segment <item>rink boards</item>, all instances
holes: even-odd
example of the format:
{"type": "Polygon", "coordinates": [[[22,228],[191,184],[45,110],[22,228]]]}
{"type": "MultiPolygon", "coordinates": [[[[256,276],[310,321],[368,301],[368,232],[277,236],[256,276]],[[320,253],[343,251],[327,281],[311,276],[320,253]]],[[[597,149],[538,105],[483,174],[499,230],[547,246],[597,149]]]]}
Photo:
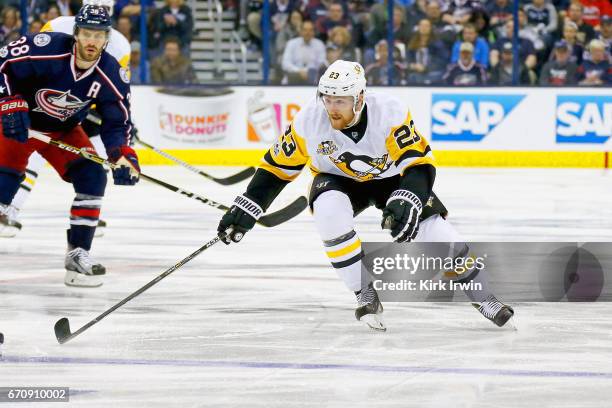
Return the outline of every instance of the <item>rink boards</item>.
{"type": "MultiPolygon", "coordinates": [[[[413,113],[417,128],[429,139],[439,166],[484,167],[538,167],[609,168],[608,152],[612,133],[612,97],[608,89],[557,88],[428,88],[386,87],[367,90],[392,95],[405,103],[413,113]]],[[[315,87],[239,87],[190,90],[179,95],[172,95],[160,88],[140,86],[133,89],[133,117],[142,139],[190,163],[204,165],[256,165],[265,151],[290,122],[299,110],[315,96],[315,87]]],[[[165,159],[147,150],[140,150],[143,164],[172,164],[165,159]]]]}

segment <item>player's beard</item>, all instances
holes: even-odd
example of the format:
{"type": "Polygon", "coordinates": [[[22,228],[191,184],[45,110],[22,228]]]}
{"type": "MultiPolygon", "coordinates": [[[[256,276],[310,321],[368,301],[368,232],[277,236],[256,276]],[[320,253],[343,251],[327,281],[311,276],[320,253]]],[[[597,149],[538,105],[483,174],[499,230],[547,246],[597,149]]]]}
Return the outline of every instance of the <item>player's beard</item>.
{"type": "Polygon", "coordinates": [[[100,56],[102,52],[104,47],[89,46],[87,47],[77,42],[77,58],[80,60],[91,63],[97,60],[100,56]]]}
{"type": "Polygon", "coordinates": [[[349,114],[349,115],[337,112],[331,113],[328,112],[328,116],[330,121],[330,124],[334,129],[339,130],[345,129],[348,125],[354,118],[354,113],[349,114]]]}

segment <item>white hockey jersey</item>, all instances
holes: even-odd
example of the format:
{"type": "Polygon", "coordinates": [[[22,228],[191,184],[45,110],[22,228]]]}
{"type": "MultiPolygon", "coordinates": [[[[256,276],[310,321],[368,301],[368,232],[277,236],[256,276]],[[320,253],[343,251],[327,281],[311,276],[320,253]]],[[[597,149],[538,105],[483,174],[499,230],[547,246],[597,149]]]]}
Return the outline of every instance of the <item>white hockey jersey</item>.
{"type": "MultiPolygon", "coordinates": [[[[114,29],[112,29],[109,41],[106,50],[112,56],[116,59],[123,68],[129,69],[131,49],[129,42],[121,33],[114,29]]],[[[64,33],[72,35],[74,30],[75,18],[74,16],[60,16],[46,23],[41,30],[41,32],[47,31],[64,33]]]]}
{"type": "Polygon", "coordinates": [[[285,132],[264,156],[260,167],[274,174],[284,180],[292,180],[296,178],[304,166],[308,163],[313,174],[326,173],[347,177],[363,182],[375,179],[387,178],[401,174],[409,167],[422,164],[434,164],[433,154],[426,139],[416,130],[411,114],[401,101],[388,95],[367,92],[365,97],[367,120],[366,132],[360,140],[355,141],[340,131],[332,128],[325,107],[319,98],[313,99],[299,112],[285,132]]]}

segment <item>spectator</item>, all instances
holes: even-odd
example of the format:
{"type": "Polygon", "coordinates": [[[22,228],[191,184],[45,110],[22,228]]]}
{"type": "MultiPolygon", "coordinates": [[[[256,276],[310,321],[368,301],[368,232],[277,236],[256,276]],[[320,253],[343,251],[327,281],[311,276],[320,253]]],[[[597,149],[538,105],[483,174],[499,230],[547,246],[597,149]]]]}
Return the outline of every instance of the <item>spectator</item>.
{"type": "Polygon", "coordinates": [[[16,33],[18,34],[21,27],[21,22],[19,13],[17,9],[13,7],[7,7],[2,10],[1,15],[0,24],[0,45],[10,42],[16,33]]]}
{"type": "Polygon", "coordinates": [[[601,86],[604,85],[608,86],[612,85],[612,67],[610,63],[611,55],[607,53],[605,44],[601,41],[596,39],[589,44],[590,60],[584,60],[578,69],[578,75],[579,85],[601,86]]]}
{"type": "Polygon", "coordinates": [[[60,12],[59,7],[55,4],[51,4],[48,9],[43,19],[43,22],[48,22],[60,16],[60,12]]]}
{"type": "Polygon", "coordinates": [[[328,32],[335,27],[343,27],[347,29],[350,35],[351,24],[350,20],[344,15],[343,7],[340,2],[334,2],[329,5],[326,16],[320,18],[316,20],[316,25],[317,37],[324,42],[326,42],[328,38],[328,32]]]}
{"type": "Polygon", "coordinates": [[[320,67],[318,75],[319,79],[323,75],[328,66],[329,66],[334,62],[340,59],[342,59],[341,56],[342,51],[339,47],[334,44],[328,44],[326,47],[326,57],[325,64],[320,67]]]}
{"type": "Polygon", "coordinates": [[[535,29],[544,41],[547,47],[551,46],[554,40],[554,35],[558,28],[558,19],[557,12],[554,6],[546,0],[532,0],[532,4],[527,4],[524,9],[527,17],[527,24],[535,29]]]}
{"type": "MultiPolygon", "coordinates": [[[[409,39],[411,32],[405,21],[405,8],[395,4],[393,12],[393,24],[394,40],[397,42],[406,43],[409,39]]],[[[368,40],[368,44],[373,45],[377,44],[381,40],[387,38],[387,32],[386,17],[384,22],[378,22],[367,35],[368,40]]]]}
{"type": "MultiPolygon", "coordinates": [[[[27,2],[28,4],[28,17],[33,21],[42,20],[47,11],[49,7],[49,0],[31,0],[27,2]]],[[[18,1],[14,3],[19,3],[18,1]]]]}
{"type": "Polygon", "coordinates": [[[608,54],[612,54],[612,16],[604,16],[601,20],[600,32],[598,35],[598,39],[604,42],[606,46],[608,54]]]}
{"type": "Polygon", "coordinates": [[[40,32],[40,31],[44,25],[42,21],[38,20],[33,20],[29,25],[28,30],[28,34],[32,34],[40,32]]]}
{"type": "MultiPolygon", "coordinates": [[[[503,45],[498,63],[492,65],[491,74],[489,84],[501,86],[508,86],[513,84],[513,50],[512,43],[506,41],[503,45]]],[[[525,63],[520,63],[519,74],[519,84],[524,85],[533,85],[538,81],[534,71],[526,66],[525,63]]]]}
{"type": "Polygon", "coordinates": [[[302,4],[304,4],[303,8],[303,12],[306,18],[311,21],[316,22],[319,18],[323,18],[327,15],[329,6],[334,0],[304,0],[302,4]]]}
{"type": "MultiPolygon", "coordinates": [[[[144,6],[146,10],[147,19],[146,23],[148,27],[155,26],[154,14],[156,10],[153,0],[116,0],[114,15],[117,19],[121,16],[126,16],[130,18],[134,37],[138,37],[140,34],[140,24],[141,8],[144,6]]],[[[158,47],[158,43],[155,42],[159,39],[155,37],[156,32],[149,32],[150,37],[149,48],[158,47]]]]}
{"type": "Polygon", "coordinates": [[[444,83],[450,86],[466,86],[483,85],[487,84],[487,77],[485,69],[483,66],[474,60],[474,45],[470,42],[462,42],[459,48],[459,60],[454,64],[450,65],[446,73],[443,78],[444,83]]]}
{"type": "MultiPolygon", "coordinates": [[[[497,66],[502,50],[509,44],[511,48],[513,47],[514,24],[513,20],[508,20],[505,25],[505,36],[497,40],[493,45],[490,54],[490,60],[491,66],[497,66]]],[[[524,62],[528,69],[534,69],[536,66],[538,61],[535,49],[531,41],[525,38],[519,38],[518,40],[519,50],[519,59],[524,62]]]]}
{"type": "Polygon", "coordinates": [[[445,10],[443,7],[443,20],[449,24],[454,25],[465,25],[469,21],[474,10],[482,7],[482,4],[480,0],[447,0],[448,7],[445,10]]]}
{"type": "Polygon", "coordinates": [[[451,63],[457,63],[460,57],[460,47],[466,42],[473,45],[473,54],[475,61],[484,67],[488,67],[489,61],[489,46],[486,40],[481,37],[478,37],[476,29],[474,25],[469,23],[464,26],[462,33],[462,41],[457,40],[453,46],[451,57],[451,63]]]}
{"type": "Polygon", "coordinates": [[[165,41],[163,54],[152,61],[151,66],[151,79],[154,83],[176,85],[183,85],[197,82],[191,60],[187,57],[181,54],[181,43],[179,39],[171,37],[167,37],[165,41]]]}
{"type": "Polygon", "coordinates": [[[494,41],[495,37],[494,33],[490,26],[490,19],[484,8],[481,7],[474,9],[468,22],[469,23],[475,26],[477,35],[483,38],[488,42],[494,41]]]}
{"type": "MultiPolygon", "coordinates": [[[[132,28],[132,24],[130,18],[126,16],[120,16],[117,21],[117,28],[116,26],[117,31],[121,33],[129,42],[132,42],[133,37],[132,28]]],[[[138,42],[139,46],[141,45],[138,42]]]]}
{"type": "Polygon", "coordinates": [[[141,44],[137,41],[133,41],[130,45],[131,49],[130,60],[130,64],[131,84],[136,85],[150,82],[149,81],[148,71],[145,75],[145,80],[143,83],[141,80],[141,72],[143,68],[141,64],[141,44]]]}
{"type": "Polygon", "coordinates": [[[547,49],[546,44],[543,37],[536,28],[527,24],[527,15],[523,9],[519,9],[518,15],[519,27],[519,35],[521,38],[525,38],[531,41],[533,45],[541,60],[545,58],[547,49]]]}
{"type": "Polygon", "coordinates": [[[558,86],[575,85],[576,81],[577,65],[571,61],[569,44],[565,40],[556,41],[553,52],[554,54],[554,59],[546,63],[541,70],[540,79],[540,85],[553,85],[558,86]]]}
{"type": "Polygon", "coordinates": [[[340,59],[351,61],[357,61],[356,49],[351,45],[352,39],[351,34],[347,28],[342,26],[337,26],[329,31],[329,38],[328,45],[335,45],[339,49],[340,53],[340,59]]]}
{"type": "Polygon", "coordinates": [[[513,14],[512,5],[509,0],[490,0],[486,6],[486,10],[490,18],[490,24],[491,28],[497,36],[495,37],[500,37],[504,35],[504,30],[505,24],[509,21],[513,20],[513,14]]]}
{"type": "MultiPolygon", "coordinates": [[[[241,16],[246,15],[246,22],[251,39],[254,43],[259,45],[262,38],[261,17],[263,5],[263,0],[241,0],[241,16]]],[[[241,17],[240,25],[244,27],[244,17],[241,17]]]]}
{"type": "Polygon", "coordinates": [[[600,26],[602,16],[612,16],[612,3],[608,0],[579,0],[579,2],[583,7],[583,21],[591,26],[595,28],[600,26]]]}
{"type": "Polygon", "coordinates": [[[427,17],[427,0],[415,0],[412,4],[408,5],[404,5],[406,12],[405,20],[407,25],[411,28],[411,32],[413,30],[412,28],[417,26],[419,21],[427,17]]]}
{"type": "Polygon", "coordinates": [[[432,29],[434,36],[444,42],[449,50],[455,39],[455,33],[452,27],[442,20],[442,14],[439,0],[430,0],[426,6],[426,17],[430,22],[432,26],[432,29]]]}
{"type": "Polygon", "coordinates": [[[365,69],[365,74],[368,84],[375,85],[388,85],[390,76],[392,80],[391,85],[400,85],[403,80],[402,74],[403,72],[403,68],[401,64],[401,56],[398,48],[394,46],[394,65],[391,74],[389,76],[388,61],[388,44],[386,40],[380,40],[378,44],[375,47],[375,61],[367,66],[365,69]]]}
{"type": "MultiPolygon", "coordinates": [[[[570,21],[564,24],[563,35],[562,40],[564,40],[567,45],[569,50],[570,60],[578,65],[582,63],[583,56],[583,52],[584,48],[578,43],[577,36],[578,30],[577,25],[570,21]]],[[[554,59],[555,55],[554,51],[550,56],[550,59],[554,59]]]]}
{"type": "Polygon", "coordinates": [[[184,0],[166,0],[166,5],[157,12],[155,25],[156,31],[156,38],[160,43],[165,44],[166,38],[173,37],[178,38],[183,52],[188,52],[192,38],[194,25],[192,12],[190,8],[184,4],[184,0]]]}
{"type": "Polygon", "coordinates": [[[424,19],[419,22],[417,31],[412,37],[408,45],[407,59],[408,83],[421,84],[437,84],[441,82],[449,56],[448,49],[442,41],[437,39],[436,35],[432,31],[432,27],[431,23],[428,19],[424,19]]]}
{"type": "Polygon", "coordinates": [[[285,77],[284,82],[291,84],[315,84],[316,78],[320,67],[325,63],[326,53],[325,46],[322,41],[314,37],[315,32],[314,25],[311,21],[303,21],[300,37],[289,40],[283,54],[282,67],[285,77]]]}
{"type": "Polygon", "coordinates": [[[303,22],[303,16],[299,10],[293,10],[290,15],[288,24],[284,25],[277,35],[275,42],[275,46],[278,57],[279,55],[279,60],[282,59],[282,55],[288,41],[299,36],[303,22]]]}
{"type": "Polygon", "coordinates": [[[574,2],[569,5],[567,11],[567,15],[564,20],[560,32],[558,36],[562,37],[564,31],[564,27],[566,23],[572,22],[576,25],[577,29],[577,42],[582,46],[588,44],[591,40],[595,38],[595,31],[592,26],[585,23],[583,19],[583,6],[579,3],[574,2]]]}
{"type": "Polygon", "coordinates": [[[271,34],[270,41],[275,43],[277,34],[287,25],[291,13],[296,7],[295,0],[272,0],[270,8],[270,15],[273,31],[269,34],[271,34]]]}

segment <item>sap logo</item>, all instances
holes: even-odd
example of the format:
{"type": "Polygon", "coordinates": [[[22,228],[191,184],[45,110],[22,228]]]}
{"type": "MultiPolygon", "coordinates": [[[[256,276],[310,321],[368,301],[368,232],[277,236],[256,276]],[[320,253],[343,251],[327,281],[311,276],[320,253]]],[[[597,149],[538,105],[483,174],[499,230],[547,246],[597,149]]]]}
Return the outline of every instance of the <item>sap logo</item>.
{"type": "Polygon", "coordinates": [[[432,99],[432,140],[443,141],[480,141],[505,119],[525,96],[521,95],[457,94],[433,94],[432,99]]]}
{"type": "Polygon", "coordinates": [[[612,96],[597,96],[593,95],[585,96],[573,96],[561,95],[557,97],[556,122],[556,143],[605,143],[612,135],[612,96]]]}

